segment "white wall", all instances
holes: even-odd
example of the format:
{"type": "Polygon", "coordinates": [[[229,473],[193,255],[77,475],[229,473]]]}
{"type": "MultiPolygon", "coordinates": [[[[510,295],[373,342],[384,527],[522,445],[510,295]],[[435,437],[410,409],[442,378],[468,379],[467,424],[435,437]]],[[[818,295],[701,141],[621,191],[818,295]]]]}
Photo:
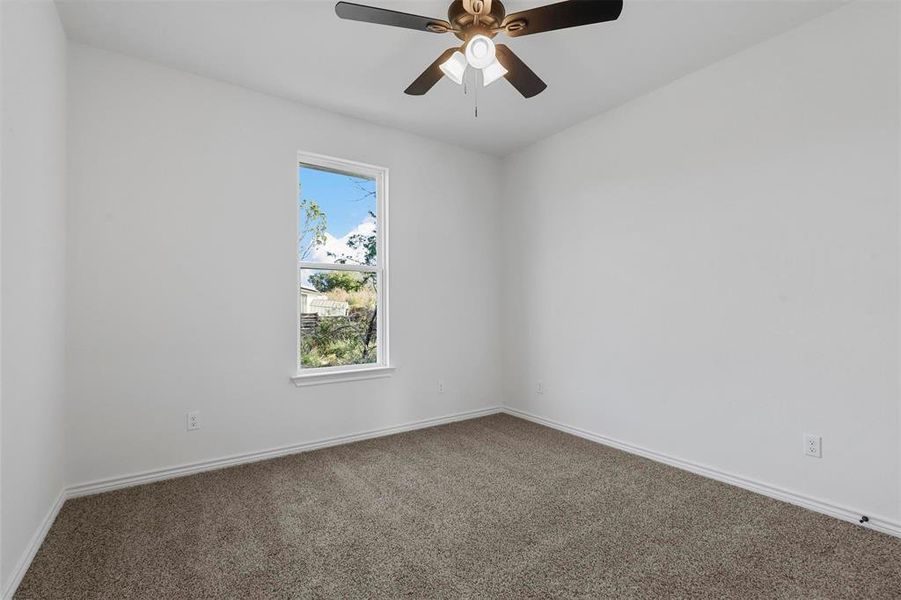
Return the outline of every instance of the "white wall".
{"type": "Polygon", "coordinates": [[[505,161],[505,305],[506,395],[511,406],[642,447],[895,520],[899,515],[899,188],[898,17],[895,3],[858,3],[829,14],[530,147],[505,161]],[[802,456],[802,433],[823,435],[823,459],[802,456]],[[538,379],[545,381],[546,393],[535,393],[538,379]]]}
{"type": "Polygon", "coordinates": [[[70,210],[69,215],[69,355],[71,408],[68,420],[71,484],[389,426],[497,404],[500,400],[498,300],[499,160],[104,51],[74,45],[70,46],[69,99],[70,210]],[[388,379],[295,388],[288,379],[295,372],[296,316],[296,151],[302,150],[390,167],[391,354],[398,371],[388,379]],[[202,430],[185,432],[185,411],[201,410],[202,430]],[[437,379],[446,380],[446,393],[437,394],[437,379]]]}
{"type": "Polygon", "coordinates": [[[2,403],[2,427],[0,449],[0,517],[0,593],[9,586],[14,572],[28,551],[29,544],[62,491],[64,483],[63,434],[65,350],[65,226],[66,41],[52,2],[9,2],[0,3],[2,48],[2,166],[0,172],[2,285],[0,387],[2,403]]]}

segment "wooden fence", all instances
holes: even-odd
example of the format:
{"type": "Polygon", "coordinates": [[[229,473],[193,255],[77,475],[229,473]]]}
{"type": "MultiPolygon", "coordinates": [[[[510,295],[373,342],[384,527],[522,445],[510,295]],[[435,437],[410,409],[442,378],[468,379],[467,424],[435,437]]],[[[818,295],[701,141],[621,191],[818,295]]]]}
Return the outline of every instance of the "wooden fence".
{"type": "Polygon", "coordinates": [[[300,329],[302,333],[310,333],[316,330],[320,317],[318,313],[301,313],[300,318],[300,329]]]}

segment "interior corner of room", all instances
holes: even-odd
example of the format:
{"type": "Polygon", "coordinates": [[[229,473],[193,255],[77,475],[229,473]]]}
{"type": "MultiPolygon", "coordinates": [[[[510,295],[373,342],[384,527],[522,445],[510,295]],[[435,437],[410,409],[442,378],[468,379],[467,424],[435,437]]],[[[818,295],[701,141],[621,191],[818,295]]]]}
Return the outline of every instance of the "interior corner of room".
{"type": "Polygon", "coordinates": [[[0,599],[88,597],[457,597],[893,597],[901,587],[901,13],[896,2],[625,1],[618,20],[523,38],[541,20],[508,17],[541,2],[482,3],[441,1],[380,3],[391,10],[429,14],[429,34],[367,23],[329,2],[0,1],[0,599]],[[499,37],[483,67],[459,40],[428,41],[479,10],[499,37]],[[506,78],[513,48],[536,79],[506,78]],[[182,554],[165,559],[160,539],[182,554]],[[83,557],[103,557],[91,572],[83,557]]]}

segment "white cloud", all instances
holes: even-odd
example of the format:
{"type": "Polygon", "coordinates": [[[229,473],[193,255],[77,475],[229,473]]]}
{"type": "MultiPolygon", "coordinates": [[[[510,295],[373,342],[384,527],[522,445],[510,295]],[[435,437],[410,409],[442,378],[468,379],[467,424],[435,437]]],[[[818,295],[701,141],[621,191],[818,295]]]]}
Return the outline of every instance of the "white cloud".
{"type": "Polygon", "coordinates": [[[370,216],[353,229],[343,236],[337,238],[326,231],[325,236],[325,242],[313,248],[310,256],[307,260],[311,262],[334,263],[337,258],[348,258],[349,263],[364,263],[366,250],[363,246],[353,249],[348,244],[349,240],[356,235],[370,236],[376,232],[376,221],[370,216]]]}

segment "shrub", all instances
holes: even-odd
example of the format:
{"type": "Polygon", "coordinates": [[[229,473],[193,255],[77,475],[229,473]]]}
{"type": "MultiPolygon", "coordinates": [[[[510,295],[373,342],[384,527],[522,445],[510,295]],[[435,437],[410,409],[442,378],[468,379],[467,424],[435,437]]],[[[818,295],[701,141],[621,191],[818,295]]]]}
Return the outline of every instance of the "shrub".
{"type": "Polygon", "coordinates": [[[377,335],[371,335],[367,345],[368,330],[375,316],[374,309],[354,308],[347,317],[322,317],[315,330],[301,337],[301,362],[303,367],[317,367],[372,363],[376,361],[377,335]]]}

